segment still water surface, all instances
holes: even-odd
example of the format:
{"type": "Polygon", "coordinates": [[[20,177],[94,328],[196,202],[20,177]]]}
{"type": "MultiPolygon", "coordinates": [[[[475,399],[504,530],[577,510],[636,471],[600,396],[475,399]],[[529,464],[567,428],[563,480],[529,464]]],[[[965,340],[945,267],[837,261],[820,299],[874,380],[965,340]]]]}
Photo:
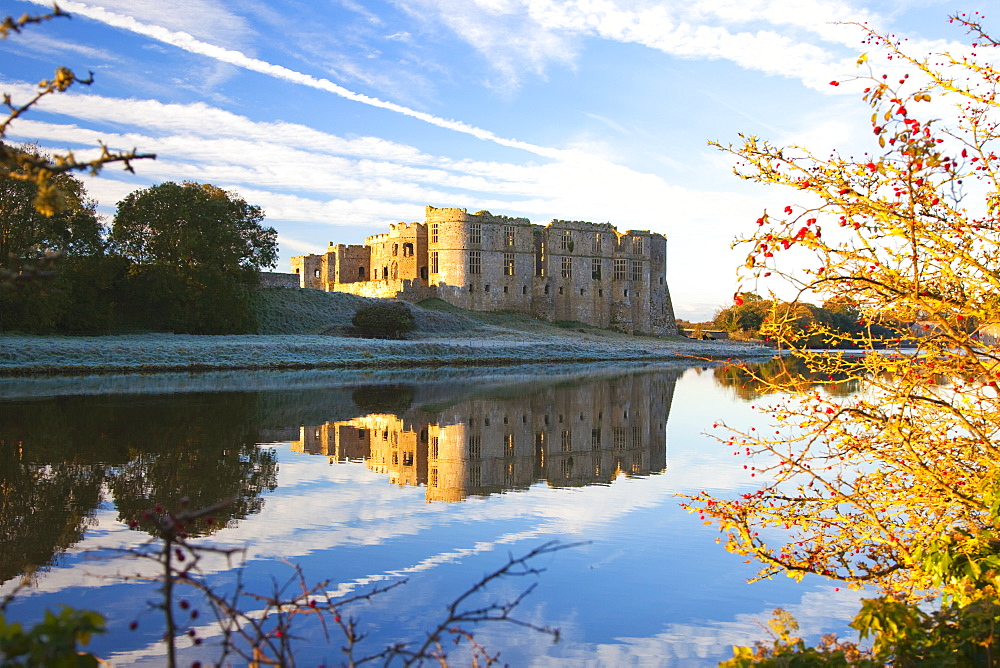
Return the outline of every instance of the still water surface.
{"type": "MultiPolygon", "coordinates": [[[[794,612],[806,637],[843,629],[857,608],[858,595],[818,579],[745,582],[755,569],[716,544],[717,531],[681,509],[676,495],[706,490],[736,493],[754,488],[742,460],[704,434],[718,418],[732,425],[761,423],[743,379],[720,368],[681,366],[574,366],[502,370],[262,372],[0,380],[0,596],[26,583],[7,611],[10,618],[29,621],[61,603],[99,610],[107,617],[110,633],[93,641],[90,648],[116,665],[162,665],[161,619],[148,605],[156,599],[155,585],[122,580],[141,567],[115,550],[143,544],[142,512],[158,502],[172,507],[184,496],[201,506],[234,496],[237,501],[210,526],[198,527],[206,544],[246,549],[243,578],[249,591],[266,592],[291,574],[283,559],[301,565],[309,582],[329,580],[328,590],[338,595],[356,594],[406,578],[408,582],[353,609],[374,645],[422,637],[449,601],[489,570],[550,540],[588,543],[544,557],[537,588],[518,610],[521,619],[561,629],[561,642],[512,625],[483,626],[476,638],[511,665],[708,666],[731,655],[731,644],[748,644],[765,635],[760,626],[778,605],[794,612]]],[[[297,643],[299,665],[339,665],[339,642],[327,643],[319,630],[302,625],[297,643]]],[[[213,660],[212,628],[205,623],[196,628],[207,642],[198,648],[181,640],[183,660],[213,660]]],[[[232,586],[236,567],[221,560],[208,564],[208,577],[218,588],[232,586]]],[[[524,580],[492,586],[495,595],[515,595],[524,580]]]]}

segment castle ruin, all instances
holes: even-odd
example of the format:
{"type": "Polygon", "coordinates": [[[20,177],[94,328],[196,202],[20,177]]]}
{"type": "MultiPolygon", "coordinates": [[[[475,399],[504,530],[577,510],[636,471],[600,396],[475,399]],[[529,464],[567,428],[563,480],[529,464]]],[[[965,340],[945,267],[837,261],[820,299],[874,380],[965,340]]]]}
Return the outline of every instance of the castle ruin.
{"type": "Polygon", "coordinates": [[[666,280],[666,239],[662,234],[632,230],[621,234],[609,223],[554,220],[546,226],[532,224],[527,218],[514,218],[483,211],[470,215],[466,209],[426,207],[426,222],[391,224],[389,232],[368,237],[363,245],[330,244],[325,254],[293,257],[291,263],[302,288],[351,293],[365,297],[394,298],[415,302],[435,297],[465,309],[481,311],[513,310],[547,321],[572,321],[634,333],[677,334],[677,328],[666,280]]]}

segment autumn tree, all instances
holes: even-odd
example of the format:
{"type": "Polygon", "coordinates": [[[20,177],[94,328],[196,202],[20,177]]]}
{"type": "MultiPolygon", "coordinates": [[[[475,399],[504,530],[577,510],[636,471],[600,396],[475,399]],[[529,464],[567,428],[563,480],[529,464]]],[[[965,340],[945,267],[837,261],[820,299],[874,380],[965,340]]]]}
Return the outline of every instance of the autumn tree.
{"type": "Polygon", "coordinates": [[[274,266],[277,256],[276,230],[262,225],[264,213],[259,206],[251,205],[238,195],[209,184],[167,182],[134,192],[118,203],[110,239],[116,252],[134,263],[132,282],[134,289],[133,301],[137,316],[152,327],[197,333],[222,333],[248,331],[252,328],[248,291],[257,286],[260,268],[274,266]]]}
{"type": "MultiPolygon", "coordinates": [[[[769,324],[781,348],[804,363],[813,383],[783,376],[757,379],[775,393],[756,403],[773,424],[770,429],[740,430],[718,425],[722,444],[749,461],[747,469],[760,488],[736,498],[696,495],[689,505],[719,525],[729,550],[761,562],[760,576],[818,574],[856,585],[868,585],[906,602],[941,594],[947,606],[996,602],[1000,563],[995,533],[1000,526],[1000,276],[1000,167],[997,154],[1000,71],[989,64],[998,43],[986,33],[977,14],[952,19],[971,33],[972,45],[958,54],[911,54],[901,39],[858,26],[870,48],[896,74],[882,73],[863,55],[857,77],[831,82],[832,86],[856,86],[871,110],[871,148],[860,156],[818,154],[800,146],[778,146],[753,136],[721,149],[735,157],[737,175],[753,182],[783,186],[795,194],[765,211],[737,243],[749,252],[740,279],[751,284],[766,275],[783,280],[800,299],[847,304],[860,323],[848,343],[868,352],[852,356],[809,352],[798,337],[794,309],[769,324]],[[863,384],[864,390],[847,398],[834,396],[825,387],[854,379],[863,384]],[[798,249],[793,262],[782,260],[788,249],[798,249]]],[[[839,335],[821,322],[813,334],[822,338],[839,335]]]]}
{"type": "MultiPolygon", "coordinates": [[[[52,154],[21,150],[16,146],[0,143],[0,174],[32,184],[34,196],[32,202],[36,211],[46,216],[52,216],[71,206],[72,193],[63,188],[65,182],[59,179],[60,175],[83,171],[96,174],[108,163],[121,163],[127,171],[132,171],[131,163],[135,160],[156,157],[151,154],[140,154],[135,150],[118,152],[99,142],[99,155],[90,159],[80,159],[71,151],[52,154]]],[[[49,95],[64,92],[74,85],[89,85],[94,82],[92,75],[82,78],[66,67],[59,66],[52,77],[39,82],[33,95],[24,100],[15,100],[8,94],[4,94],[2,103],[7,112],[6,117],[0,119],[0,140],[4,140],[11,131],[11,125],[49,95]]],[[[58,18],[69,18],[69,14],[54,5],[52,12],[45,14],[25,14],[20,17],[6,16],[0,21],[0,40],[21,32],[27,26],[58,18]]]]}

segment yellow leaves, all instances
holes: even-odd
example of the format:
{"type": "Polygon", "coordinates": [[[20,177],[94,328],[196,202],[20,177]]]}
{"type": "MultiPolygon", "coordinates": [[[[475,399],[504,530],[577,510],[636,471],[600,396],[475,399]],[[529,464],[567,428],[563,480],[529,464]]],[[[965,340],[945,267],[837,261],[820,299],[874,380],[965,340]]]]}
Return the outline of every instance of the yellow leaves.
{"type": "Polygon", "coordinates": [[[861,66],[863,64],[868,61],[868,57],[867,53],[862,53],[858,58],[856,64],[857,66],[861,66]]]}

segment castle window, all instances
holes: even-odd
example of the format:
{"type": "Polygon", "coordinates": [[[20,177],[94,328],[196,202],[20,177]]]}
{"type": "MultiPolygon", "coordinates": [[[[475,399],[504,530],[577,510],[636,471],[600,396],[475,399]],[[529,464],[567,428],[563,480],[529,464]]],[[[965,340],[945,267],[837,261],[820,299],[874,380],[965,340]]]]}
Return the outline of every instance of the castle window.
{"type": "Polygon", "coordinates": [[[628,298],[629,294],[629,291],[626,287],[623,292],[623,296],[624,298],[628,298]]]}
{"type": "Polygon", "coordinates": [[[592,253],[602,253],[602,237],[601,233],[596,233],[592,240],[592,253]]]}
{"type": "Polygon", "coordinates": [[[563,278],[572,278],[572,258],[568,257],[563,257],[561,265],[561,274],[563,278]]]}
{"type": "Polygon", "coordinates": [[[469,291],[470,293],[474,291],[474,284],[470,284],[469,287],[469,291]]]}
{"type": "Polygon", "coordinates": [[[633,260],[631,264],[631,280],[636,281],[642,280],[643,273],[642,268],[642,262],[633,260]]]}
{"type": "Polygon", "coordinates": [[[484,292],[489,293],[490,291],[490,284],[486,284],[484,287],[484,292]]]}
{"type": "Polygon", "coordinates": [[[580,295],[583,296],[585,295],[585,290],[584,288],[580,288],[580,295]]]}
{"type": "Polygon", "coordinates": [[[438,243],[439,239],[439,224],[435,222],[436,223],[430,223],[430,243],[438,243]]]}
{"type": "Polygon", "coordinates": [[[431,273],[439,273],[439,255],[438,251],[432,251],[430,254],[430,269],[431,273]]]}
{"type": "Polygon", "coordinates": [[[572,230],[564,230],[560,239],[561,249],[565,251],[572,251],[573,249],[572,230]]]}
{"type": "Polygon", "coordinates": [[[632,249],[634,254],[641,255],[643,254],[643,237],[632,237],[632,249]]]}
{"type": "Polygon", "coordinates": [[[402,465],[408,467],[412,467],[414,462],[414,454],[411,452],[403,452],[402,465]]]}
{"type": "Polygon", "coordinates": [[[504,285],[506,286],[503,286],[503,291],[505,294],[508,293],[508,286],[504,285]]]}
{"type": "Polygon", "coordinates": [[[558,294],[562,295],[563,293],[564,295],[564,288],[560,286],[558,289],[558,294]]]}
{"type": "Polygon", "coordinates": [[[358,439],[364,439],[367,432],[363,429],[358,429],[357,432],[358,439]]]}
{"type": "Polygon", "coordinates": [[[515,253],[504,253],[504,275],[513,276],[515,268],[515,253]]]}
{"type": "Polygon", "coordinates": [[[522,295],[527,295],[528,290],[527,287],[528,286],[522,286],[522,295]]]}
{"type": "Polygon", "coordinates": [[[294,267],[293,273],[298,274],[300,273],[300,268],[296,267],[295,269],[294,267]]]}
{"type": "Polygon", "coordinates": [[[426,266],[420,268],[420,275],[423,280],[427,280],[428,278],[428,269],[426,266]]]}
{"type": "Polygon", "coordinates": [[[477,465],[470,467],[469,475],[469,484],[471,488],[476,488],[481,486],[481,479],[482,477],[481,466],[477,465]]]}
{"type": "Polygon", "coordinates": [[[513,433],[509,433],[505,435],[505,456],[510,457],[514,456],[515,452],[515,437],[513,433]]]}
{"type": "Polygon", "coordinates": [[[470,459],[477,459],[482,457],[482,443],[480,435],[470,435],[468,439],[468,454],[470,459]]]}
{"type": "Polygon", "coordinates": [[[365,266],[364,268],[363,266],[358,268],[358,275],[359,279],[364,279],[365,277],[365,266]]]}
{"type": "Polygon", "coordinates": [[[384,279],[388,279],[389,274],[388,270],[388,266],[383,266],[382,273],[382,278],[384,279]]]}
{"type": "Polygon", "coordinates": [[[511,225],[505,225],[504,228],[504,237],[506,246],[515,246],[515,227],[511,225]]]}
{"type": "Polygon", "coordinates": [[[570,430],[563,430],[561,433],[561,447],[562,451],[567,452],[572,450],[572,435],[570,430]]]}
{"type": "Polygon", "coordinates": [[[394,261],[391,266],[392,268],[392,278],[397,280],[398,276],[398,264],[394,261]]]}
{"type": "Polygon", "coordinates": [[[481,274],[482,264],[481,251],[469,251],[469,274],[481,274]]]}
{"type": "Polygon", "coordinates": [[[592,429],[591,450],[601,450],[601,429],[592,429]]]}
{"type": "Polygon", "coordinates": [[[549,294],[549,286],[547,283],[544,287],[544,294],[549,294]]]}
{"type": "Polygon", "coordinates": [[[599,289],[598,294],[599,297],[603,297],[603,289],[599,289]]]}
{"type": "Polygon", "coordinates": [[[470,243],[474,244],[478,244],[482,243],[482,223],[470,223],[470,243]]]}
{"type": "Polygon", "coordinates": [[[439,448],[439,437],[435,436],[430,438],[430,456],[434,458],[438,458],[439,448]]]}
{"type": "Polygon", "coordinates": [[[432,468],[429,472],[428,485],[431,487],[437,487],[438,481],[438,468],[432,468]]]}
{"type": "Polygon", "coordinates": [[[627,436],[627,432],[625,428],[615,428],[612,430],[613,438],[613,447],[618,450],[622,450],[626,449],[627,436]]]}
{"type": "Polygon", "coordinates": [[[600,258],[592,258],[592,279],[597,280],[601,280],[601,270],[602,264],[600,258]]]}
{"type": "Polygon", "coordinates": [[[627,259],[614,259],[614,274],[613,276],[614,280],[625,280],[627,272],[627,259]]]}
{"type": "Polygon", "coordinates": [[[315,270],[314,271],[314,277],[319,278],[320,276],[320,271],[321,270],[317,269],[315,270]]]}
{"type": "Polygon", "coordinates": [[[414,255],[414,247],[412,243],[404,243],[403,248],[403,257],[409,257],[414,255]]]}
{"type": "Polygon", "coordinates": [[[397,257],[399,248],[398,244],[393,244],[392,251],[392,255],[397,257]]]}

